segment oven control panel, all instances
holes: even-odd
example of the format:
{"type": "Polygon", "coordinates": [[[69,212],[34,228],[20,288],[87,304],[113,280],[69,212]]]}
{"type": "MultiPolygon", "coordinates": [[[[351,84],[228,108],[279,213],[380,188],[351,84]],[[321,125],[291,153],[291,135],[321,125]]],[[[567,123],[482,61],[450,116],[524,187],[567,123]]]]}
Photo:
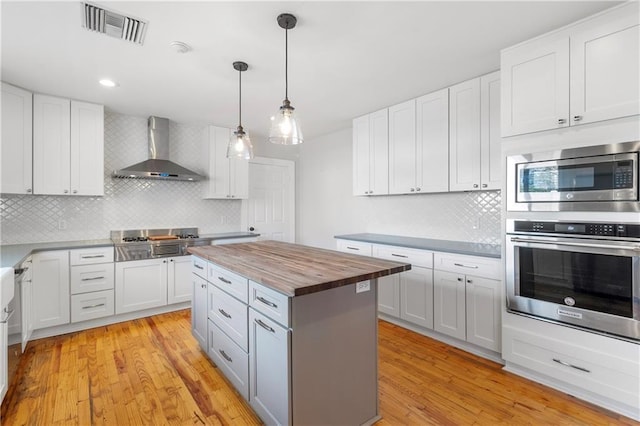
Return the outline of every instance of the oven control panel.
{"type": "Polygon", "coordinates": [[[640,238],[640,225],[634,224],[598,223],[574,222],[536,221],[522,221],[516,220],[514,223],[514,232],[554,234],[566,234],[592,236],[640,238]]]}

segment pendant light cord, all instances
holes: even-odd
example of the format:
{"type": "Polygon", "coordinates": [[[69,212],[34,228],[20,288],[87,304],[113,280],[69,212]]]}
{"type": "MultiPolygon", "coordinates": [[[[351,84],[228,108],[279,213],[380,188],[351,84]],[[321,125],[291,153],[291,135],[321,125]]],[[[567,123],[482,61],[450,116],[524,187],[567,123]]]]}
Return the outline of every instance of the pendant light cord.
{"type": "Polygon", "coordinates": [[[241,119],[241,100],[242,88],[241,79],[242,71],[239,70],[239,124],[240,128],[242,126],[241,119]]]}
{"type": "Polygon", "coordinates": [[[288,100],[288,29],[285,29],[285,100],[288,100]]]}

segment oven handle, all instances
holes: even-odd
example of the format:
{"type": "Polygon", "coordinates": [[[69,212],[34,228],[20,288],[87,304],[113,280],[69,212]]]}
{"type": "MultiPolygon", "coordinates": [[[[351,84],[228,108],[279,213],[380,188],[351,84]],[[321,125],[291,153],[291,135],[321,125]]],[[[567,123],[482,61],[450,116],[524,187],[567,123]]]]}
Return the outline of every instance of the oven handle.
{"type": "Polygon", "coordinates": [[[567,242],[551,241],[536,239],[527,239],[515,237],[511,237],[511,242],[536,243],[554,245],[559,245],[579,247],[594,248],[614,249],[619,250],[625,250],[640,251],[640,246],[622,246],[603,244],[591,244],[575,242],[567,242]]]}

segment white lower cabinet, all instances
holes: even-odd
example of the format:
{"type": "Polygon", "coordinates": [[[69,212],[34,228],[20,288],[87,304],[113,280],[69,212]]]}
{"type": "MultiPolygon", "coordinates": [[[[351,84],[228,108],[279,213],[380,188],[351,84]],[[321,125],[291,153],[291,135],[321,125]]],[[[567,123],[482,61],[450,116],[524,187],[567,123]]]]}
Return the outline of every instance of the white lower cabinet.
{"type": "Polygon", "coordinates": [[[8,369],[8,326],[7,321],[2,320],[4,321],[0,321],[0,403],[2,402],[7,392],[9,384],[8,369]]]}
{"type": "Polygon", "coordinates": [[[115,295],[116,299],[115,308],[116,314],[136,311],[156,307],[167,305],[167,265],[168,261],[165,257],[164,259],[155,259],[120,262],[115,264],[116,277],[115,280],[115,295]]]}
{"type": "Polygon", "coordinates": [[[465,285],[465,280],[464,275],[436,270],[434,273],[434,329],[439,332],[462,340],[466,340],[465,285]]]}
{"type": "Polygon", "coordinates": [[[400,318],[407,321],[429,329],[433,329],[433,269],[412,266],[411,270],[398,274],[400,277],[400,284],[401,306],[400,318]]]}
{"type": "Polygon", "coordinates": [[[77,322],[114,315],[114,289],[109,290],[99,291],[74,295],[71,296],[71,322],[77,322]]]}
{"type": "Polygon", "coordinates": [[[171,304],[191,301],[192,283],[190,278],[191,274],[192,263],[189,255],[169,258],[167,279],[168,277],[167,288],[168,292],[167,299],[167,303],[171,304]]]}
{"type": "Polygon", "coordinates": [[[203,350],[208,350],[207,339],[208,334],[207,299],[208,284],[206,280],[200,276],[194,273],[192,276],[192,283],[193,289],[191,311],[192,333],[200,345],[203,350]]]}
{"type": "MultiPolygon", "coordinates": [[[[238,391],[246,400],[250,400],[249,389],[249,358],[248,353],[241,348],[218,327],[213,321],[209,320],[208,325],[208,332],[209,332],[207,353],[238,391]]],[[[245,318],[245,327],[246,325],[246,316],[245,318]]]]}
{"type": "Polygon", "coordinates": [[[70,323],[70,291],[69,268],[69,251],[59,250],[61,251],[46,251],[34,253],[32,258],[33,264],[32,278],[33,290],[32,309],[34,330],[70,323]]]}

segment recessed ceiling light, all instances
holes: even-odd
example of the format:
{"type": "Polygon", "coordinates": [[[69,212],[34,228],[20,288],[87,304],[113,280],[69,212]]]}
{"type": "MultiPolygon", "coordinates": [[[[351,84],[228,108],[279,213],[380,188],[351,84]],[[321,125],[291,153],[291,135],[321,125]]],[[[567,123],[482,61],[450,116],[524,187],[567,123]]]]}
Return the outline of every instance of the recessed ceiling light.
{"type": "Polygon", "coordinates": [[[106,87],[112,88],[117,86],[117,83],[109,79],[102,79],[98,82],[102,85],[106,87]]]}
{"type": "Polygon", "coordinates": [[[169,43],[170,47],[177,53],[187,53],[191,51],[192,47],[185,43],[181,41],[173,41],[169,43]]]}

